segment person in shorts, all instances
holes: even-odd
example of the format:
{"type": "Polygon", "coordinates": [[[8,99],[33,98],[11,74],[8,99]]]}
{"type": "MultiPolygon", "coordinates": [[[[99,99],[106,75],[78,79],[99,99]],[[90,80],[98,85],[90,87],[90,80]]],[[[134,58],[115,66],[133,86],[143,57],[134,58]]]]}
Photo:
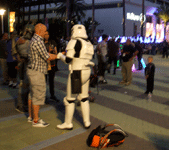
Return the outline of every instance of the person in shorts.
{"type": "Polygon", "coordinates": [[[32,122],[32,126],[35,127],[46,127],[50,124],[49,123],[45,123],[42,119],[39,118],[39,113],[40,105],[44,105],[46,94],[46,85],[45,74],[47,74],[48,64],[47,65],[47,60],[53,60],[57,58],[57,55],[48,53],[45,46],[44,41],[44,37],[46,33],[47,27],[43,24],[40,23],[35,26],[35,33],[31,40],[28,55],[28,62],[27,73],[30,85],[30,91],[28,99],[28,103],[29,113],[28,122],[32,122]],[[32,108],[33,110],[33,118],[32,115],[32,108]]]}

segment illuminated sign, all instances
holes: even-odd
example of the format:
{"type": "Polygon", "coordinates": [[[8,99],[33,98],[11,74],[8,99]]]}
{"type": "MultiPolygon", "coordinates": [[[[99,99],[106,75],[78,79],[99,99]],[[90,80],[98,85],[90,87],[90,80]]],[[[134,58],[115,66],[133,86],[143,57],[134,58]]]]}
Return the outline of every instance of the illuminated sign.
{"type": "MultiPolygon", "coordinates": [[[[142,20],[142,12],[140,15],[136,15],[132,12],[133,13],[127,13],[127,18],[128,20],[139,21],[141,22],[142,20]]],[[[146,19],[146,18],[145,14],[144,17],[144,23],[146,19]]]]}
{"type": "Polygon", "coordinates": [[[14,31],[14,27],[15,17],[15,12],[10,12],[10,21],[9,19],[10,25],[10,32],[13,32],[14,31]]]}

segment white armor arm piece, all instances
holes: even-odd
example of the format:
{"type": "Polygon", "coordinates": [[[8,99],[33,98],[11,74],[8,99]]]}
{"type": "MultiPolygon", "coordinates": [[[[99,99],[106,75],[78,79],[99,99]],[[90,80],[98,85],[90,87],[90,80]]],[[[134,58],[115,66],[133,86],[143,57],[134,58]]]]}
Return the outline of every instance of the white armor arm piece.
{"type": "Polygon", "coordinates": [[[85,64],[85,66],[90,66],[94,67],[95,65],[95,63],[91,61],[90,62],[85,64]]]}
{"type": "Polygon", "coordinates": [[[67,52],[66,51],[66,56],[61,53],[62,52],[58,53],[57,58],[58,59],[62,60],[66,65],[66,57],[71,58],[69,59],[73,59],[75,54],[75,49],[74,49],[76,42],[76,40],[70,40],[66,48],[67,52]]]}
{"type": "Polygon", "coordinates": [[[64,55],[60,52],[57,54],[57,59],[60,59],[62,61],[66,64],[66,56],[64,55]]]}

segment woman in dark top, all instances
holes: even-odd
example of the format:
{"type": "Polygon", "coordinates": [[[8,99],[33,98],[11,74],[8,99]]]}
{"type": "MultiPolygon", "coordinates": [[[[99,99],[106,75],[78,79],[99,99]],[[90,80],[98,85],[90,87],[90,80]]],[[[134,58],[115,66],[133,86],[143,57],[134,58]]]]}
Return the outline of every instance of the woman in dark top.
{"type": "MultiPolygon", "coordinates": [[[[46,83],[47,81],[48,76],[49,78],[49,82],[50,96],[51,94],[50,100],[53,100],[58,102],[58,101],[54,94],[54,85],[55,69],[55,60],[51,61],[49,61],[48,64],[48,75],[46,75],[46,83]]],[[[47,31],[44,39],[45,41],[45,45],[48,52],[55,54],[57,53],[57,48],[56,48],[57,46],[55,42],[56,41],[50,40],[49,39],[49,34],[47,31]]]]}

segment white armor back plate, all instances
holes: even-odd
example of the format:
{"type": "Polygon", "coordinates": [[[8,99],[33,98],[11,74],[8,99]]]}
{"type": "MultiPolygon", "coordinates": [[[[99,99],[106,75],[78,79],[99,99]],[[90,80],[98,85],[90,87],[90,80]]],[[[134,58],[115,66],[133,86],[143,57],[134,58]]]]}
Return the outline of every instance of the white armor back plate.
{"type": "Polygon", "coordinates": [[[79,59],[80,58],[85,59],[92,60],[94,52],[94,50],[93,46],[90,41],[86,41],[80,38],[77,39],[81,42],[82,46],[80,53],[79,59]]]}
{"type": "Polygon", "coordinates": [[[83,70],[90,69],[90,59],[91,61],[94,53],[94,51],[93,46],[89,40],[89,42],[84,40],[80,38],[75,39],[72,39],[68,44],[66,49],[67,49],[66,57],[72,58],[72,60],[70,64],[69,65],[69,70],[83,70]],[[78,39],[80,41],[82,45],[80,52],[79,58],[76,58],[74,57],[75,53],[75,46],[78,39]]]}

